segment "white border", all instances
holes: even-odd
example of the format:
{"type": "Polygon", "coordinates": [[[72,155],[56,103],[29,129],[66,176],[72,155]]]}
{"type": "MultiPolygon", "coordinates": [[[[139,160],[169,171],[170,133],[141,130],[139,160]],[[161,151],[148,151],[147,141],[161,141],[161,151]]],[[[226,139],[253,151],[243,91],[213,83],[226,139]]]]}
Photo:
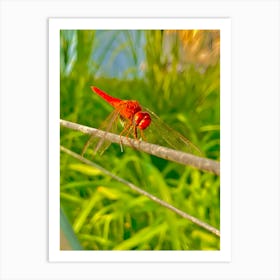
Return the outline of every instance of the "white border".
{"type": "Polygon", "coordinates": [[[279,180],[279,111],[279,48],[280,4],[278,0],[245,0],[203,1],[199,0],[145,1],[103,1],[53,1],[1,0],[0,8],[0,156],[0,279],[27,279],[31,280],[46,279],[102,279],[107,280],[156,279],[160,280],[169,279],[225,280],[236,279],[273,280],[280,279],[279,222],[280,205],[279,180]],[[220,17],[229,16],[232,20],[232,206],[232,261],[228,263],[57,263],[49,263],[48,258],[48,204],[48,57],[48,17],[134,17],[220,17]]]}
{"type": "Polygon", "coordinates": [[[49,132],[49,152],[50,156],[49,161],[49,260],[54,261],[83,262],[87,261],[100,262],[124,261],[129,262],[139,262],[143,261],[148,262],[191,262],[204,261],[215,262],[219,261],[228,262],[231,258],[231,207],[230,193],[231,179],[231,107],[231,75],[230,71],[231,67],[231,23],[230,19],[214,19],[158,18],[154,19],[150,18],[141,19],[123,18],[124,19],[101,18],[96,19],[49,19],[49,132]],[[60,226],[59,221],[59,123],[59,98],[60,94],[59,73],[60,62],[59,55],[59,35],[61,29],[90,29],[94,30],[103,29],[132,29],[219,29],[221,32],[221,175],[221,222],[220,229],[221,233],[220,246],[220,251],[104,251],[59,251],[59,230],[60,226]]]}

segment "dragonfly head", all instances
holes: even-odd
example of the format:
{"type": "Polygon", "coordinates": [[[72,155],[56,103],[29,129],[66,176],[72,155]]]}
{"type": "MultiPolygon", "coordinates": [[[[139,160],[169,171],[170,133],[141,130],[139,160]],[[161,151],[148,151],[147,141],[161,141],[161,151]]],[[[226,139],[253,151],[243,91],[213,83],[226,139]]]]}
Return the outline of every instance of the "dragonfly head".
{"type": "Polygon", "coordinates": [[[151,118],[149,113],[140,111],[138,112],[134,115],[134,122],[137,127],[139,127],[139,129],[143,130],[147,128],[150,124],[151,122],[151,118]]]}

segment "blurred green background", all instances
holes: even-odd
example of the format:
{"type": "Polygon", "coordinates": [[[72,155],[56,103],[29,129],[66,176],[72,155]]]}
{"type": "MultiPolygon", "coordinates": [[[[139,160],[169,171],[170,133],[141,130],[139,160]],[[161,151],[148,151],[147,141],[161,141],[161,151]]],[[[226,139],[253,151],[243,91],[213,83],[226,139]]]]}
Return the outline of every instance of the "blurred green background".
{"type": "MultiPolygon", "coordinates": [[[[167,124],[187,137],[202,150],[204,156],[216,160],[220,158],[220,33],[216,30],[155,30],[151,31],[131,30],[97,30],[60,30],[60,111],[61,119],[98,128],[112,111],[112,107],[91,91],[90,86],[94,85],[120,99],[133,99],[154,112],[167,124]]],[[[104,175],[99,170],[85,165],[61,152],[60,165],[60,187],[62,243],[60,249],[109,250],[220,250],[220,241],[218,237],[171,212],[167,209],[132,191],[126,186],[104,175]],[[71,246],[63,246],[65,240],[71,246]]],[[[177,164],[125,147],[125,151],[121,153],[119,144],[112,144],[102,156],[97,156],[91,159],[113,173],[129,181],[180,209],[219,229],[220,225],[220,181],[218,176],[190,167],[177,164]]],[[[66,128],[61,128],[61,145],[80,154],[89,136],[66,128]]]]}

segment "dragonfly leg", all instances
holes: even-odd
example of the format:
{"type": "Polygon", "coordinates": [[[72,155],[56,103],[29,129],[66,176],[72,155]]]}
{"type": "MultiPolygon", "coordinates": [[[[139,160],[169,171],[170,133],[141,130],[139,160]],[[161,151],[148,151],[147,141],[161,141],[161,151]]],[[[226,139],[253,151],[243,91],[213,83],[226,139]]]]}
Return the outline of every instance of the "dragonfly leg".
{"type": "Polygon", "coordinates": [[[126,137],[128,136],[131,131],[131,129],[134,127],[130,124],[132,124],[131,122],[127,122],[125,125],[124,129],[122,131],[119,136],[120,136],[120,140],[121,152],[123,152],[123,145],[121,136],[124,135],[126,137]]]}
{"type": "Polygon", "coordinates": [[[144,134],[143,130],[140,129],[141,139],[145,141],[146,141],[146,138],[144,134]]]}
{"type": "MultiPolygon", "coordinates": [[[[127,137],[128,141],[130,141],[130,138],[128,137],[130,134],[134,134],[133,135],[136,140],[138,140],[138,133],[137,131],[138,127],[131,122],[127,122],[123,130],[120,134],[120,137],[123,135],[126,137],[127,137]]],[[[121,147],[122,145],[121,137],[120,139],[121,147]]],[[[142,136],[142,132],[140,129],[141,134],[142,136]]],[[[132,144],[131,141],[130,143],[132,144]]]]}
{"type": "Polygon", "coordinates": [[[137,139],[138,138],[137,131],[137,126],[134,126],[134,138],[137,139]]]}

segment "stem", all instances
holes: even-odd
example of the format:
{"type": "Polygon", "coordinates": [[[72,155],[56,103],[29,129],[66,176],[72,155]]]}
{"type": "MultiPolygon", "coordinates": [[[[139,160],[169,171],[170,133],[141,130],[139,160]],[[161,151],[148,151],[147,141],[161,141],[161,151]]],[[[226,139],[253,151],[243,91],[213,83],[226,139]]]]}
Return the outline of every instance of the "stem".
{"type": "Polygon", "coordinates": [[[203,228],[217,236],[220,237],[220,232],[219,230],[196,218],[171,205],[166,202],[147,192],[138,187],[130,182],[123,179],[119,177],[100,166],[92,162],[76,153],[73,152],[62,146],[60,148],[61,151],[66,153],[71,156],[88,165],[93,166],[112,178],[126,185],[131,189],[136,192],[147,197],[158,204],[172,211],[185,219],[186,219],[203,228]]]}
{"type": "Polygon", "coordinates": [[[104,139],[108,140],[114,143],[122,143],[122,145],[129,146],[136,149],[150,154],[155,156],[175,162],[185,165],[193,166],[193,167],[213,173],[220,176],[220,163],[216,161],[209,159],[200,157],[186,153],[161,146],[130,138],[111,133],[93,128],[92,128],[64,120],[60,120],[60,125],[74,130],[93,135],[100,138],[104,137],[104,139]]]}

